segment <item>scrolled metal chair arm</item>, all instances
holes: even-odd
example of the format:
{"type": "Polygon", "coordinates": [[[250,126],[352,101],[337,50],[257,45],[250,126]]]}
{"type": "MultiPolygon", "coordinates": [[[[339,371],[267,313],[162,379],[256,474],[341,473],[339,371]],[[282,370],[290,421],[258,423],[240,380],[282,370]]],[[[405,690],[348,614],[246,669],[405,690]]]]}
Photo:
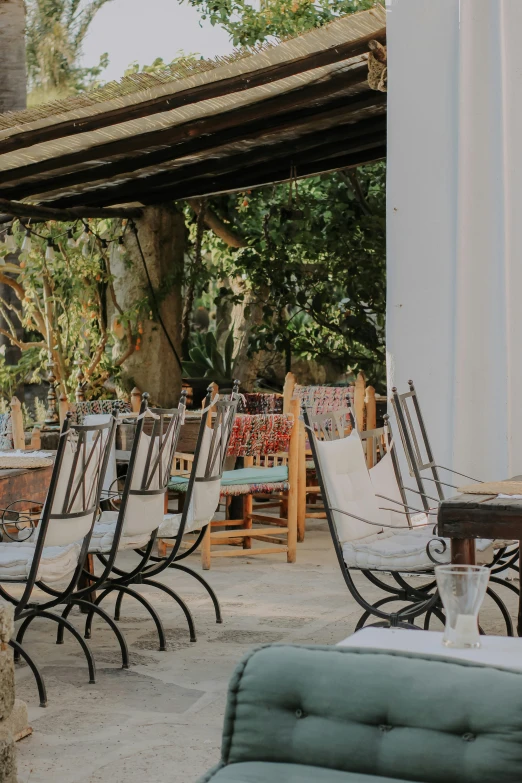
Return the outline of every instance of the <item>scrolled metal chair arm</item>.
{"type": "Polygon", "coordinates": [[[439,565],[443,565],[447,564],[447,560],[440,560],[435,557],[431,550],[437,555],[444,555],[447,550],[447,543],[444,539],[438,538],[432,538],[428,543],[426,547],[426,552],[429,558],[434,564],[439,565]],[[435,548],[438,544],[439,548],[435,548]]]}

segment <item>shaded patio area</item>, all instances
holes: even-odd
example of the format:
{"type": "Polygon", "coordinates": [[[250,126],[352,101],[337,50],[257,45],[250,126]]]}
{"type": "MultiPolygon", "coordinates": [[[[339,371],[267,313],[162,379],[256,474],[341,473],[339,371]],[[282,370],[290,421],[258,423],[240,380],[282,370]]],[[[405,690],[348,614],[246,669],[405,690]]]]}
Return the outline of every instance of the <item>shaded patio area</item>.
{"type": "MultiPolygon", "coordinates": [[[[273,556],[216,560],[208,577],[222,603],[224,623],[216,626],[210,600],[193,580],[180,573],[167,573],[162,579],[186,598],[195,618],[199,641],[191,645],[183,617],[168,598],[143,586],[149,600],[161,611],[168,637],[168,652],[157,652],[157,637],[150,619],[135,601],[124,602],[121,625],[128,639],[131,656],[131,670],[121,671],[119,651],[111,631],[96,621],[91,643],[99,670],[96,685],[88,685],[84,658],[72,638],[60,647],[52,644],[52,630],[47,623],[36,624],[27,635],[27,646],[41,662],[50,697],[47,710],[37,707],[35,683],[27,667],[17,669],[17,696],[27,701],[34,735],[18,743],[19,783],[46,783],[56,779],[79,783],[100,783],[110,778],[111,783],[181,783],[198,779],[218,759],[227,684],[238,661],[253,647],[271,643],[335,644],[353,632],[361,611],[346,592],[325,522],[308,519],[306,540],[300,545],[298,561],[291,566],[273,556]]],[[[489,633],[505,634],[501,619],[486,600],[481,620],[489,633]]],[[[355,579],[373,601],[383,595],[360,575],[355,579]]],[[[516,599],[502,593],[513,615],[516,611],[516,599]]],[[[72,622],[80,629],[81,617],[75,611],[72,622]]],[[[199,569],[198,557],[191,558],[190,566],[199,569]]]]}

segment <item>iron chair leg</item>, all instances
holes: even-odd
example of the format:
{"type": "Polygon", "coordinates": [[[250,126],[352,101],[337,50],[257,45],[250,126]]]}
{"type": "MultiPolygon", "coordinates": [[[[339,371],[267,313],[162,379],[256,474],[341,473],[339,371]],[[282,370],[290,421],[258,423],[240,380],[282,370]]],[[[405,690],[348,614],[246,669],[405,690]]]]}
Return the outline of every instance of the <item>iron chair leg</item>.
{"type": "Polygon", "coordinates": [[[23,647],[15,640],[11,639],[9,643],[15,652],[15,655],[18,660],[22,657],[31,669],[33,674],[34,675],[38,690],[40,702],[40,707],[45,708],[47,707],[47,694],[45,684],[42,676],[38,668],[32,659],[23,647]]]}
{"type": "Polygon", "coordinates": [[[38,618],[42,618],[49,619],[61,625],[63,624],[78,641],[85,655],[89,672],[89,684],[95,684],[96,680],[96,673],[94,657],[88,645],[74,626],[67,620],[59,616],[47,611],[39,611],[30,614],[24,620],[17,633],[16,641],[21,644],[26,631],[33,619],[38,618]]]}
{"type": "MultiPolygon", "coordinates": [[[[74,605],[78,605],[82,611],[83,614],[87,614],[92,611],[104,619],[114,633],[120,646],[122,661],[122,669],[130,669],[129,655],[127,643],[125,638],[120,629],[107,612],[99,606],[83,599],[75,599],[68,604],[62,614],[62,619],[67,619],[74,605]]],[[[57,633],[56,644],[63,644],[64,634],[64,625],[59,625],[57,633]]]]}
{"type": "MultiPolygon", "coordinates": [[[[159,639],[159,651],[166,651],[166,638],[165,633],[161,619],[156,611],[141,594],[126,586],[114,584],[109,586],[100,594],[96,600],[97,607],[105,597],[111,592],[116,590],[129,595],[141,603],[151,616],[156,626],[159,639]]],[[[92,622],[94,611],[91,607],[86,619],[85,631],[84,635],[86,639],[90,639],[92,622]]]]}
{"type": "Polygon", "coordinates": [[[188,567],[180,564],[175,561],[169,567],[180,570],[191,575],[192,576],[203,585],[210,597],[214,606],[216,618],[216,623],[220,624],[223,622],[222,618],[220,605],[217,597],[214,591],[207,581],[199,574],[188,567]]]}

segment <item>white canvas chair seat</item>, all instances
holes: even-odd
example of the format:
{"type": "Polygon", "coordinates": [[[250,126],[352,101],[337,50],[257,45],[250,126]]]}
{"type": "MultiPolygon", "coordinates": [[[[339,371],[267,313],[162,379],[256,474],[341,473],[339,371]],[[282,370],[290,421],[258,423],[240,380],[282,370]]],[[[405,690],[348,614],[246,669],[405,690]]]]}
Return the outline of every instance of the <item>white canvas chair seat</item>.
{"type": "MultiPolygon", "coordinates": [[[[65,579],[73,573],[78,563],[81,547],[78,542],[64,546],[50,546],[43,549],[36,579],[48,583],[57,582],[65,579]]],[[[0,543],[0,582],[17,581],[22,581],[28,578],[35,552],[35,544],[28,542],[11,542],[9,543],[0,543]]]]}
{"type": "MultiPolygon", "coordinates": [[[[182,512],[178,513],[169,513],[164,515],[164,519],[159,529],[158,537],[167,539],[176,537],[180,527],[182,516],[182,512]]],[[[210,522],[209,518],[203,522],[199,522],[193,519],[187,519],[184,533],[192,532],[195,530],[199,530],[210,522]]]]}
{"type": "MultiPolygon", "coordinates": [[[[111,550],[115,532],[118,515],[118,511],[104,511],[94,526],[89,548],[89,554],[104,553],[108,554],[111,550]]],[[[139,533],[131,535],[125,535],[125,530],[119,541],[118,550],[135,549],[140,548],[146,545],[150,538],[150,533],[139,533]]]]}
{"type": "MultiPolygon", "coordinates": [[[[221,486],[221,479],[217,475],[214,480],[195,481],[186,520],[184,534],[206,527],[212,520],[219,502],[221,486]]],[[[167,513],[164,517],[158,533],[159,538],[174,538],[178,533],[183,513],[167,513]]],[[[204,468],[201,464],[202,460],[199,460],[197,475],[204,474],[204,468]]],[[[219,465],[215,468],[219,471],[219,465]]]]}
{"type": "MultiPolygon", "coordinates": [[[[429,541],[437,538],[433,531],[433,525],[409,530],[388,530],[360,539],[343,543],[343,555],[347,567],[370,570],[387,571],[400,571],[415,572],[432,571],[435,565],[428,555],[426,548],[429,541]]],[[[491,562],[493,555],[493,542],[486,540],[476,540],[477,562],[482,563],[491,562]]],[[[451,558],[450,541],[445,539],[446,550],[443,554],[439,554],[439,548],[435,543],[433,553],[441,564],[450,562],[451,558]]]]}

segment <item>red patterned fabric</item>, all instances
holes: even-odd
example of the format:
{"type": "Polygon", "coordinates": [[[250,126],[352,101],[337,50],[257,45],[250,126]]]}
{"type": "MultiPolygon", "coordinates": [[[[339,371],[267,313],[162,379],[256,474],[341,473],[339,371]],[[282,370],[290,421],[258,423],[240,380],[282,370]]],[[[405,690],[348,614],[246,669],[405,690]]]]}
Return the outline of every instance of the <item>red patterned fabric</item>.
{"type": "Polygon", "coordinates": [[[313,414],[328,413],[334,411],[341,410],[352,404],[354,393],[354,387],[301,386],[296,384],[293,397],[299,399],[301,404],[310,409],[313,414]]]}
{"type": "Polygon", "coordinates": [[[238,413],[243,413],[252,415],[267,414],[283,414],[283,398],[281,395],[266,393],[245,393],[240,396],[238,407],[238,413]]]}
{"type": "Polygon", "coordinates": [[[122,413],[126,413],[131,412],[131,406],[129,402],[122,400],[93,400],[89,401],[77,402],[71,405],[71,423],[80,425],[83,424],[85,416],[95,414],[109,414],[114,413],[115,409],[122,413]]]}
{"type": "Polygon", "coordinates": [[[228,450],[228,456],[240,457],[273,454],[279,452],[288,452],[291,433],[293,428],[294,419],[292,414],[272,414],[270,415],[242,415],[236,416],[232,429],[228,450]]]}

